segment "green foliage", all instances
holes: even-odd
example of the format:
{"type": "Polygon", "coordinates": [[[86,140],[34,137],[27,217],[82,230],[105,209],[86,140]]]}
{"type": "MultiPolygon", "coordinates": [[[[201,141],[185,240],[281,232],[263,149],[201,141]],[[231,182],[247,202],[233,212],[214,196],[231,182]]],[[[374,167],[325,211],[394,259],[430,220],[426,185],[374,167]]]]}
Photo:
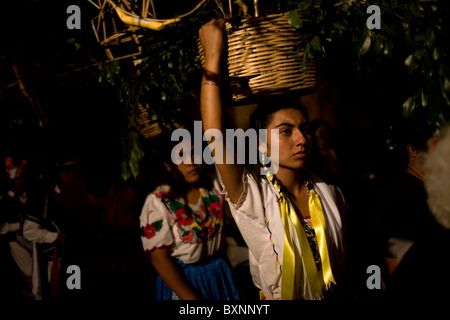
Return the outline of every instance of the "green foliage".
{"type": "MultiPolygon", "coordinates": [[[[318,1],[305,0],[301,1],[287,1],[289,10],[297,10],[289,15],[289,23],[301,32],[302,38],[298,49],[305,48],[305,59],[319,56],[326,59],[338,51],[349,60],[356,69],[348,71],[357,74],[370,74],[376,72],[381,63],[394,60],[403,63],[414,84],[410,95],[405,97],[401,107],[403,116],[408,117],[415,108],[424,108],[427,112],[429,124],[437,131],[450,119],[450,68],[448,54],[450,47],[450,1],[424,0],[334,1],[318,1]],[[368,6],[374,4],[381,8],[381,29],[369,30],[365,24],[370,15],[366,11],[368,6]]],[[[391,75],[386,74],[386,79],[391,75]]]]}
{"type": "MultiPolygon", "coordinates": [[[[339,0],[279,0],[267,14],[290,11],[289,23],[301,32],[297,53],[304,52],[303,63],[306,68],[306,60],[315,57],[330,59],[337,55],[351,67],[347,72],[359,75],[369,76],[376,73],[383,64],[390,63],[403,66],[410,78],[408,94],[404,96],[404,103],[399,105],[399,112],[407,118],[416,108],[426,108],[428,121],[435,130],[439,130],[450,118],[450,68],[449,64],[450,40],[450,2],[433,0],[375,0],[371,1],[339,0]],[[372,4],[381,7],[381,29],[369,30],[366,24],[368,18],[367,7],[372,4]]],[[[143,49],[138,61],[122,60],[99,64],[99,82],[117,89],[118,97],[123,104],[128,123],[124,128],[123,143],[125,152],[122,164],[123,178],[126,180],[138,174],[138,164],[143,155],[136,123],[131,113],[137,113],[136,107],[140,104],[146,107],[150,117],[156,115],[161,126],[171,129],[172,120],[184,116],[183,99],[189,91],[195,90],[201,76],[201,70],[198,58],[197,37],[200,26],[211,19],[221,16],[215,12],[199,12],[160,31],[141,30],[143,49]]],[[[385,78],[389,79],[393,74],[386,73],[385,78]]]]}
{"type": "Polygon", "coordinates": [[[139,172],[139,164],[144,154],[142,147],[142,137],[139,133],[138,125],[134,116],[139,113],[138,106],[143,106],[148,114],[148,120],[155,116],[161,128],[174,129],[174,120],[184,118],[183,99],[192,91],[197,90],[194,85],[199,83],[201,78],[201,68],[198,57],[197,37],[199,27],[217,15],[213,12],[198,12],[188,18],[184,18],[181,22],[171,25],[160,31],[141,29],[138,33],[142,47],[142,54],[134,60],[116,60],[98,64],[98,81],[106,86],[111,86],[116,89],[117,96],[124,108],[124,116],[128,121],[123,127],[122,143],[124,151],[124,155],[121,161],[122,176],[123,180],[135,179],[139,172]]]}

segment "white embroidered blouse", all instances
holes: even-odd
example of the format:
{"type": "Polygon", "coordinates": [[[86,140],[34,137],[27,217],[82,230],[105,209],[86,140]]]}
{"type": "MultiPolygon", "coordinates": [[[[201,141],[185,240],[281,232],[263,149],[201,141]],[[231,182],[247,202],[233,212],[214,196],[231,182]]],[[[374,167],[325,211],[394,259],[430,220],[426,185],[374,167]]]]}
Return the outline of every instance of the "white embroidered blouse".
{"type": "Polygon", "coordinates": [[[196,204],[186,204],[184,200],[173,192],[168,185],[162,185],[147,196],[140,217],[141,238],[144,250],[148,251],[165,246],[169,247],[171,251],[171,256],[187,264],[195,263],[213,255],[219,250],[222,244],[223,214],[222,210],[223,198],[219,191],[219,186],[216,180],[214,188],[210,190],[200,189],[201,197],[196,204]]]}
{"type": "MultiPolygon", "coordinates": [[[[281,300],[281,275],[283,258],[284,232],[279,205],[279,192],[266,177],[258,178],[255,174],[245,170],[243,176],[244,189],[237,203],[233,204],[224,187],[225,195],[236,223],[249,249],[249,255],[250,269],[254,283],[261,290],[268,299],[275,300],[281,300]]],[[[341,215],[344,211],[344,200],[341,191],[336,187],[329,185],[310,172],[314,189],[319,196],[321,200],[328,227],[327,241],[333,274],[339,274],[343,262],[344,246],[342,232],[342,220],[341,215]]],[[[304,271],[301,277],[303,299],[321,299],[324,297],[316,297],[312,296],[310,285],[304,271]]],[[[294,236],[294,242],[301,255],[298,237],[294,236]]]]}

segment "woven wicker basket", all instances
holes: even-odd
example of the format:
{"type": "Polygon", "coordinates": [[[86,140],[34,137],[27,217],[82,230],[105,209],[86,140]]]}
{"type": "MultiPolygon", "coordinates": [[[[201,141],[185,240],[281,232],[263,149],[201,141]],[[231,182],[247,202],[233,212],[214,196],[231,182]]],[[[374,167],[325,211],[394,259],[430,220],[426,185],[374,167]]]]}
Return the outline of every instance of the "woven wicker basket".
{"type": "Polygon", "coordinates": [[[150,105],[146,102],[145,106],[141,103],[137,103],[137,106],[131,106],[130,111],[131,116],[135,119],[136,123],[136,127],[139,133],[146,139],[153,139],[164,131],[168,130],[175,129],[183,127],[183,125],[174,120],[173,118],[169,124],[161,124],[160,120],[157,115],[152,114],[150,105]]]}
{"type": "Polygon", "coordinates": [[[162,132],[160,125],[156,116],[149,116],[149,106],[147,105],[145,106],[139,103],[135,111],[131,107],[131,115],[135,118],[137,126],[139,133],[147,139],[150,139],[156,136],[162,132]]]}
{"type": "MultiPolygon", "coordinates": [[[[225,25],[227,33],[227,62],[231,93],[233,101],[239,101],[253,96],[277,94],[300,90],[314,91],[320,84],[320,73],[318,61],[307,60],[305,71],[302,64],[303,49],[298,56],[294,49],[301,39],[297,30],[288,23],[288,12],[260,17],[241,19],[237,25],[236,20],[227,21],[225,25]]],[[[199,45],[200,58],[204,64],[203,49],[199,45]]]]}

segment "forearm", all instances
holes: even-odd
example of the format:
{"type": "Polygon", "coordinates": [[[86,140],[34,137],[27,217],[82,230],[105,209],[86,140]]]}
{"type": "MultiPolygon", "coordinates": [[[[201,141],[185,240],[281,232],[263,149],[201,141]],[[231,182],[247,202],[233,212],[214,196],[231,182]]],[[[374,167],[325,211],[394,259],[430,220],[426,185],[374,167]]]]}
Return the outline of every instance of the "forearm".
{"type": "Polygon", "coordinates": [[[238,199],[243,188],[241,175],[243,170],[242,165],[231,163],[227,163],[227,144],[225,140],[224,118],[220,87],[221,77],[221,59],[224,43],[223,29],[224,25],[224,20],[218,19],[206,24],[201,28],[199,33],[201,42],[205,53],[204,71],[202,81],[200,103],[201,114],[203,123],[204,134],[206,139],[210,145],[212,155],[215,161],[223,182],[227,189],[230,197],[233,201],[238,199]],[[216,138],[221,140],[215,142],[216,138]]]}
{"type": "Polygon", "coordinates": [[[171,290],[177,294],[181,299],[186,300],[199,300],[199,297],[192,289],[182,276],[176,267],[173,261],[170,257],[164,256],[155,257],[152,252],[151,260],[152,264],[157,272],[161,278],[171,290]]]}
{"type": "Polygon", "coordinates": [[[221,60],[224,44],[223,30],[224,24],[224,20],[215,20],[202,26],[199,31],[200,40],[204,50],[205,62],[203,68],[204,70],[202,80],[200,103],[201,112],[204,130],[213,129],[218,129],[222,131],[223,127],[223,116],[220,85],[221,83],[221,60]]]}
{"type": "Polygon", "coordinates": [[[212,129],[217,129],[223,132],[223,114],[221,96],[221,90],[220,57],[215,56],[207,57],[205,63],[202,81],[200,100],[200,106],[204,132],[205,130],[212,129]]]}

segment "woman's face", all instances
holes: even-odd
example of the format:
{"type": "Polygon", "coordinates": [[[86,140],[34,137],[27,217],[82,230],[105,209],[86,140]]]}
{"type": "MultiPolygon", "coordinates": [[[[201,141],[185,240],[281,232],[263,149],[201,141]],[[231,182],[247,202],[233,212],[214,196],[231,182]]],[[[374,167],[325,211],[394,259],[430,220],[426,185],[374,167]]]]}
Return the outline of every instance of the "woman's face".
{"type": "Polygon", "coordinates": [[[167,170],[171,172],[176,180],[180,180],[182,179],[185,183],[190,184],[196,183],[200,180],[202,173],[202,168],[201,164],[195,164],[194,161],[200,162],[198,158],[194,153],[194,146],[191,144],[183,141],[179,156],[183,158],[183,163],[173,166],[169,166],[166,162],[165,165],[167,170]],[[189,161],[191,163],[185,163],[189,161]],[[178,172],[174,172],[175,169],[178,172]]]}
{"type": "Polygon", "coordinates": [[[197,183],[200,179],[202,172],[202,168],[200,164],[187,164],[181,163],[183,164],[176,165],[177,170],[180,172],[183,177],[184,181],[188,184],[192,184],[197,183]]]}
{"type": "Polygon", "coordinates": [[[328,129],[325,125],[322,125],[318,127],[314,134],[316,138],[318,146],[322,148],[326,148],[331,147],[331,135],[328,129]]]}
{"type": "Polygon", "coordinates": [[[303,168],[309,158],[311,150],[311,137],[308,131],[308,122],[305,116],[300,110],[293,108],[288,108],[277,111],[272,114],[272,120],[267,127],[268,135],[268,154],[272,161],[279,164],[281,168],[296,169],[303,168]],[[276,161],[276,156],[269,154],[272,149],[271,142],[278,143],[279,153],[278,161],[276,161]],[[278,140],[272,141],[271,136],[271,129],[279,129],[279,135],[278,140]]]}

